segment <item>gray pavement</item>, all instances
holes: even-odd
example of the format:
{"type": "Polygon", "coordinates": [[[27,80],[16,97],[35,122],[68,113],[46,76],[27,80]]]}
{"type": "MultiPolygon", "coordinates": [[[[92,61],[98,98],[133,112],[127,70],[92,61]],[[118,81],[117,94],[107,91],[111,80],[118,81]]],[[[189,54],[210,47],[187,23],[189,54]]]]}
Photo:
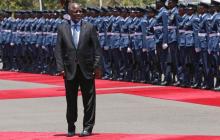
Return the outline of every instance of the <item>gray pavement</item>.
{"type": "Polygon", "coordinates": [[[44,84],[35,83],[27,82],[16,81],[8,80],[0,80],[0,90],[8,90],[23,89],[31,89],[35,88],[33,89],[40,88],[48,88],[57,87],[59,86],[44,84]]]}
{"type": "Polygon", "coordinates": [[[3,65],[1,62],[1,59],[0,61],[0,71],[2,69],[3,65]]]}
{"type": "MultiPolygon", "coordinates": [[[[156,99],[124,94],[110,94],[108,95],[97,95],[97,111],[96,124],[94,130],[97,133],[134,133],[157,134],[170,134],[203,135],[220,135],[220,108],[211,106],[200,105],[167,100],[156,99]]],[[[67,127],[65,119],[65,110],[66,108],[65,97],[55,97],[53,98],[23,99],[13,100],[0,100],[0,131],[29,131],[52,132],[65,132],[67,127]]],[[[76,124],[77,128],[77,132],[80,132],[82,128],[82,110],[83,112],[82,106],[81,95],[78,102],[79,108],[79,114],[78,121],[76,124]]]]}

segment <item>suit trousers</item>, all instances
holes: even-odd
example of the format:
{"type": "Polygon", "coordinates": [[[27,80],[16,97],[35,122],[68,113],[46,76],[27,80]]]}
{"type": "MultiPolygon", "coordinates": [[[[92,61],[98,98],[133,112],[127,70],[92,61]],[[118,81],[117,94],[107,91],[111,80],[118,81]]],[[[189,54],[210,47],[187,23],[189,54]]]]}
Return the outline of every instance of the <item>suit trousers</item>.
{"type": "Polygon", "coordinates": [[[95,80],[96,79],[86,79],[83,74],[79,66],[80,65],[77,65],[77,69],[75,77],[71,80],[66,80],[64,76],[65,82],[66,97],[67,105],[67,110],[66,115],[68,126],[68,131],[72,131],[75,130],[75,123],[77,120],[78,113],[77,108],[77,103],[78,91],[79,87],[80,87],[82,94],[83,103],[84,109],[83,128],[84,129],[90,132],[92,132],[93,127],[95,123],[95,119],[96,101],[95,80]]]}

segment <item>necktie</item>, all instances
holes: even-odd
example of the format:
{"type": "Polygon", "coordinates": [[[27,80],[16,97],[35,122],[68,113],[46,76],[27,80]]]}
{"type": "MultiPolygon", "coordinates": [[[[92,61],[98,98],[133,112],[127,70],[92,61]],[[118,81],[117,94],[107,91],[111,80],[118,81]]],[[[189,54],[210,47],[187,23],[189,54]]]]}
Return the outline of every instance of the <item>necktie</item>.
{"type": "Polygon", "coordinates": [[[77,48],[79,39],[80,30],[80,26],[76,24],[74,25],[73,26],[73,41],[76,48],[77,48]]]}

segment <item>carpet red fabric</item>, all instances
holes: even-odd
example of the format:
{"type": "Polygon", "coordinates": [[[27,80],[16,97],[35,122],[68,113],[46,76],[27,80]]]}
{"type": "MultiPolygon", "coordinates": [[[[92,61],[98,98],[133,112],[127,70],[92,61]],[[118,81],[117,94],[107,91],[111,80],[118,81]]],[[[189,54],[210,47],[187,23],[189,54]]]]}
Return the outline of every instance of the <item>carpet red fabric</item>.
{"type": "MultiPolygon", "coordinates": [[[[9,80],[18,81],[31,82],[45,84],[58,85],[62,85],[64,84],[63,79],[61,76],[52,76],[44,74],[33,74],[27,73],[11,72],[7,72],[1,71],[0,74],[0,79],[3,80],[9,80]]],[[[126,82],[112,81],[100,80],[96,80],[96,84],[101,87],[103,88],[107,88],[112,87],[112,84],[114,84],[113,87],[121,87],[128,86],[126,87],[132,86],[136,86],[145,85],[147,84],[134,83],[126,82]]]]}
{"type": "Polygon", "coordinates": [[[78,133],[76,136],[68,138],[64,133],[52,132],[0,132],[0,138],[3,140],[219,140],[220,138],[220,136],[197,136],[177,135],[165,135],[137,134],[120,134],[96,133],[93,135],[89,137],[84,137],[82,138],[78,137],[78,133]]]}
{"type": "MultiPolygon", "coordinates": [[[[220,92],[211,91],[195,89],[187,88],[170,87],[154,86],[146,84],[127,82],[111,81],[105,80],[96,80],[97,94],[110,94],[121,93],[134,95],[148,97],[157,98],[161,99],[172,100],[191,103],[216,106],[220,107],[220,92]]],[[[59,76],[53,76],[37,74],[22,73],[10,72],[4,72],[0,71],[0,80],[6,80],[21,81],[39,83],[54,85],[60,86],[55,88],[45,88],[14,90],[0,90],[0,99],[6,99],[29,98],[52,97],[63,96],[65,95],[63,84],[63,78],[59,76]]]]}

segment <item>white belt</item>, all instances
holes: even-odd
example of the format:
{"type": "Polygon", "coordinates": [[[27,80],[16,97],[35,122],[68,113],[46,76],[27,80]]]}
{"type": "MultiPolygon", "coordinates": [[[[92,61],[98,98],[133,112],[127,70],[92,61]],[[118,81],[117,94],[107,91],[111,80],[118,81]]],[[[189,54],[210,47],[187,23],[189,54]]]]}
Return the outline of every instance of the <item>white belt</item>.
{"type": "Polygon", "coordinates": [[[120,35],[120,33],[113,33],[110,35],[120,35]]]}
{"type": "Polygon", "coordinates": [[[58,34],[56,33],[51,33],[51,35],[56,36],[58,34]]]}
{"type": "Polygon", "coordinates": [[[176,26],[168,26],[168,29],[176,29],[176,26]]]}
{"type": "Polygon", "coordinates": [[[43,35],[47,35],[49,33],[47,32],[42,32],[43,35]]]}
{"type": "Polygon", "coordinates": [[[11,30],[2,30],[5,32],[11,32],[11,30]]]}
{"type": "Polygon", "coordinates": [[[19,34],[17,31],[16,32],[12,32],[12,34],[19,34]]]}
{"type": "Polygon", "coordinates": [[[153,39],[154,37],[154,35],[149,35],[151,36],[147,36],[144,38],[149,39],[153,39]]]}
{"type": "Polygon", "coordinates": [[[120,33],[114,33],[108,32],[107,35],[120,35],[120,33]]]}
{"type": "Polygon", "coordinates": [[[30,32],[17,32],[20,34],[26,35],[30,34],[30,32]]]}
{"type": "Polygon", "coordinates": [[[47,35],[51,35],[53,33],[49,32],[44,32],[41,34],[47,35]]]}
{"type": "Polygon", "coordinates": [[[99,36],[101,36],[105,35],[105,33],[99,33],[99,36]]]}
{"type": "Polygon", "coordinates": [[[192,34],[194,32],[192,31],[185,31],[186,34],[192,34]]]}
{"type": "Polygon", "coordinates": [[[139,32],[135,32],[134,35],[141,35],[143,34],[139,32]]]}
{"type": "Polygon", "coordinates": [[[43,33],[41,32],[35,32],[34,34],[38,35],[43,33]]]}
{"type": "Polygon", "coordinates": [[[112,33],[111,32],[107,32],[107,35],[112,35],[112,33]]]}
{"type": "Polygon", "coordinates": [[[153,27],[155,29],[153,30],[158,30],[164,28],[161,26],[157,26],[153,27]]]}
{"type": "Polygon", "coordinates": [[[121,36],[129,36],[129,34],[123,33],[122,32],[121,36]]]}
{"type": "Polygon", "coordinates": [[[218,36],[218,33],[213,33],[209,34],[209,37],[213,37],[218,36]]]}
{"type": "Polygon", "coordinates": [[[198,36],[200,37],[204,37],[208,34],[206,33],[198,33],[198,36]]]}
{"type": "Polygon", "coordinates": [[[179,30],[179,33],[185,33],[187,31],[183,30],[179,30]]]}
{"type": "Polygon", "coordinates": [[[136,36],[134,34],[130,34],[131,37],[136,36]]]}

